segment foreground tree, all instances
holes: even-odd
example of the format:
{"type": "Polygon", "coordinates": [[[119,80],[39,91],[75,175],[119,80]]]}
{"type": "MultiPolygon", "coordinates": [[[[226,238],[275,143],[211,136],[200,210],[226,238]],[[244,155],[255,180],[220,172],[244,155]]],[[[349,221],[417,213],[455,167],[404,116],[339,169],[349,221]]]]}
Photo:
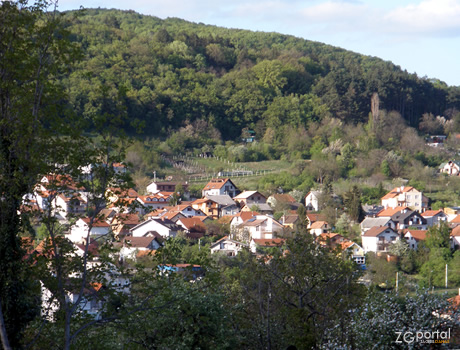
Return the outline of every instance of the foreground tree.
{"type": "Polygon", "coordinates": [[[79,128],[67,128],[73,121],[63,119],[65,106],[62,90],[56,82],[66,67],[75,57],[75,52],[65,38],[66,34],[60,28],[59,14],[55,11],[45,12],[52,3],[45,0],[40,0],[31,5],[25,0],[1,2],[0,7],[0,191],[0,277],[0,320],[4,320],[1,329],[3,348],[18,347],[21,335],[26,325],[36,313],[36,303],[31,297],[30,280],[24,261],[19,233],[24,230],[27,222],[25,216],[19,214],[24,195],[30,192],[40,175],[48,172],[52,157],[68,147],[64,144],[78,140],[72,134],[79,128]],[[66,139],[56,138],[56,135],[67,135],[72,137],[66,139]]]}

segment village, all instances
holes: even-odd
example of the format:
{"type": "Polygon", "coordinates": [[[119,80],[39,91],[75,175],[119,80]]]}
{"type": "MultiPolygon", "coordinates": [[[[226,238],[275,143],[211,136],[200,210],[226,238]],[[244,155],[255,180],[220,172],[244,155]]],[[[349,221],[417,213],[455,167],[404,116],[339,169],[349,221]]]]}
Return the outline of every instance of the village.
{"type": "MultiPolygon", "coordinates": [[[[89,267],[98,265],[98,247],[108,242],[115,248],[111,258],[120,263],[128,262],[135,263],[139,259],[152,256],[171,238],[182,237],[197,245],[206,237],[212,242],[206,248],[212,253],[235,258],[243,249],[259,257],[269,254],[267,248],[277,248],[283,251],[286,238],[299,233],[310,236],[320,245],[333,249],[344,258],[354,261],[358,270],[366,270],[366,255],[370,252],[387,259],[392,259],[391,246],[403,239],[411,250],[417,250],[419,244],[425,240],[427,231],[430,227],[445,223],[451,228],[450,243],[452,250],[458,249],[460,242],[460,208],[428,209],[429,200],[422,192],[411,186],[402,186],[394,188],[382,197],[380,205],[363,206],[365,217],[360,224],[361,236],[359,240],[353,241],[334,231],[333,227],[321,212],[321,190],[309,191],[301,204],[288,194],[276,193],[267,197],[257,191],[240,191],[230,178],[214,178],[203,187],[201,198],[190,198],[187,183],[168,181],[153,181],[147,188],[147,194],[141,196],[134,188],[108,187],[105,193],[106,205],[96,213],[88,215],[87,201],[91,194],[84,188],[76,184],[69,175],[49,175],[43,177],[35,187],[34,193],[26,196],[27,210],[35,209],[37,214],[47,212],[65,228],[61,235],[72,247],[75,255],[82,258],[87,254],[89,267]],[[208,225],[214,221],[228,228],[227,234],[208,232],[208,225]],[[278,221],[273,216],[275,206],[281,203],[285,211],[278,221]]],[[[129,294],[129,279],[113,273],[117,268],[113,266],[112,276],[106,282],[129,294]]],[[[44,285],[42,291],[42,308],[51,315],[59,306],[50,301],[56,299],[44,285]]],[[[200,266],[186,263],[163,266],[163,271],[186,271],[193,268],[195,277],[203,273],[200,266]]],[[[83,303],[83,310],[97,317],[104,304],[89,297],[88,302],[83,303]]],[[[46,238],[30,249],[42,255],[46,248],[46,238]]],[[[76,300],[78,292],[67,291],[69,300],[76,300]]],[[[115,164],[116,171],[125,172],[124,166],[115,164]]],[[[103,286],[99,283],[94,286],[94,293],[103,286]]]]}

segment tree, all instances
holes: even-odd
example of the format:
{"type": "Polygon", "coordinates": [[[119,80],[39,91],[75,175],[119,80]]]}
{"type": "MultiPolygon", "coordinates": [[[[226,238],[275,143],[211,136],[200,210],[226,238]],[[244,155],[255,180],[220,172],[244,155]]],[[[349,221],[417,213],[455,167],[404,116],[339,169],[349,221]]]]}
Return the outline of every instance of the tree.
{"type": "Polygon", "coordinates": [[[56,81],[76,57],[74,49],[66,39],[67,35],[60,25],[60,15],[54,10],[45,12],[52,3],[45,0],[40,0],[31,5],[25,0],[1,2],[0,7],[0,89],[0,191],[2,195],[0,202],[0,276],[0,320],[4,320],[6,326],[1,328],[2,341],[5,348],[18,346],[24,328],[33,317],[36,304],[29,295],[32,290],[24,261],[19,232],[26,221],[24,216],[19,214],[23,196],[31,191],[40,174],[46,173],[49,168],[52,156],[78,139],[72,137],[79,126],[69,118],[64,122],[65,101],[61,88],[56,81]],[[67,139],[55,136],[68,135],[67,139]]]}
{"type": "Polygon", "coordinates": [[[355,184],[349,191],[343,194],[343,201],[347,212],[350,216],[353,221],[359,222],[363,220],[364,216],[364,212],[362,208],[361,201],[361,192],[355,184]]]}

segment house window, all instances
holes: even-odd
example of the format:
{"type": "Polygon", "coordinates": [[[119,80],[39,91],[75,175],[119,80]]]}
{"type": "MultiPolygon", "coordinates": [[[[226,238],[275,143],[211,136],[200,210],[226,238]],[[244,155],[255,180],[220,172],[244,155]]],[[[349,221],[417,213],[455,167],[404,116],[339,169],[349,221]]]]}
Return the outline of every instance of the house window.
{"type": "Polygon", "coordinates": [[[391,241],[395,241],[396,239],[395,235],[394,237],[393,235],[391,238],[391,241]]]}

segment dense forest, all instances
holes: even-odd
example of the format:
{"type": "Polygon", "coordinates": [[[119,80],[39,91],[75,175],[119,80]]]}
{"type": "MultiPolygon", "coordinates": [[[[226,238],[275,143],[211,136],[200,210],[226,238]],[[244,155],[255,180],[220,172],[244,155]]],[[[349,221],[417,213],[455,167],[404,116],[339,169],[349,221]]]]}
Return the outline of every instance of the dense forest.
{"type": "Polygon", "coordinates": [[[371,108],[371,98],[375,92],[379,95],[379,109],[399,112],[408,125],[417,127],[423,114],[444,115],[450,119],[460,106],[460,87],[450,87],[440,81],[421,78],[379,58],[360,55],[343,49],[286,35],[222,28],[171,18],[165,20],[128,11],[88,9],[81,12],[66,13],[71,39],[82,47],[83,57],[65,81],[73,107],[77,113],[91,119],[94,115],[107,113],[117,117],[128,116],[129,124],[124,127],[129,132],[139,131],[144,135],[152,137],[167,137],[180,128],[199,121],[203,140],[211,144],[239,138],[245,129],[254,130],[259,139],[268,134],[274,134],[275,139],[286,137],[286,128],[307,128],[309,123],[331,117],[349,123],[366,122],[371,108]]]}

